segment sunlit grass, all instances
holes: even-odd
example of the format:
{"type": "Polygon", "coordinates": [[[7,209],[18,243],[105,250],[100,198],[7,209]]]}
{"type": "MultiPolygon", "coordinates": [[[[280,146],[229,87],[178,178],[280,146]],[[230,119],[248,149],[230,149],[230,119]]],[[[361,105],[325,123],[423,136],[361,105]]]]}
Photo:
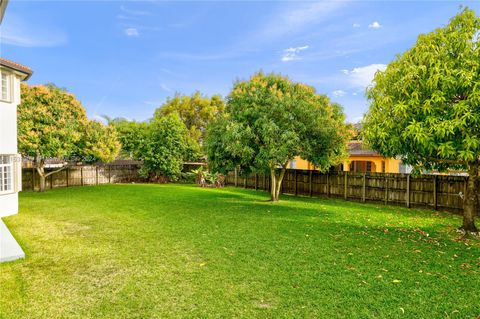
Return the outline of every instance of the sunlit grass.
{"type": "Polygon", "coordinates": [[[21,214],[4,219],[26,252],[28,259],[0,265],[0,318],[206,318],[258,317],[375,318],[474,318],[480,314],[480,246],[477,241],[458,240],[454,228],[460,224],[460,217],[441,213],[335,200],[285,197],[280,203],[271,204],[266,193],[228,188],[220,190],[181,185],[107,185],[94,187],[59,189],[43,193],[21,193],[21,214]]]}

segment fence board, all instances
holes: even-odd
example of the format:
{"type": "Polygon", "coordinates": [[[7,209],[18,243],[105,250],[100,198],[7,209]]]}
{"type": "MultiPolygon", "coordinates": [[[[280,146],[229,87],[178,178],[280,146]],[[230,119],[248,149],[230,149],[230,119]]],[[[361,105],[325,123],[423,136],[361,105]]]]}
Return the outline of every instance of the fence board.
{"type": "MultiPolygon", "coordinates": [[[[72,166],[51,175],[46,180],[46,188],[48,189],[61,187],[82,186],[95,185],[113,183],[126,183],[130,182],[143,181],[140,177],[138,171],[139,167],[136,165],[130,164],[126,165],[76,166],[72,166]]],[[[22,189],[26,191],[37,190],[39,189],[39,176],[35,169],[29,168],[23,168],[22,173],[22,189]]],[[[46,173],[56,169],[45,169],[46,173]]]]}
{"type": "MultiPolygon", "coordinates": [[[[363,202],[382,202],[389,205],[403,205],[409,207],[435,208],[456,213],[460,213],[463,209],[463,203],[462,194],[464,193],[466,178],[461,176],[422,175],[418,176],[413,176],[406,174],[334,172],[324,173],[313,170],[300,170],[288,169],[285,173],[282,189],[282,193],[303,196],[328,196],[363,202]]],[[[270,177],[258,172],[256,179],[254,174],[247,175],[247,188],[255,189],[255,179],[257,182],[257,189],[269,191],[270,177]]],[[[233,172],[226,175],[226,185],[235,185],[235,176],[233,172]]],[[[243,177],[238,176],[238,186],[243,188],[243,177]]]]}

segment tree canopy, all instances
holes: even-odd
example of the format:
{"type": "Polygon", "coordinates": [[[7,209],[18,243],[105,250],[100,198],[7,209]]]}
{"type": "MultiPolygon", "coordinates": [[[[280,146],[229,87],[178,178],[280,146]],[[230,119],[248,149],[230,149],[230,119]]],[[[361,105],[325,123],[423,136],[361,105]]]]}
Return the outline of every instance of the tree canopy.
{"type": "Polygon", "coordinates": [[[159,118],[152,119],[147,128],[143,131],[144,135],[135,154],[135,158],[143,161],[142,171],[144,175],[152,177],[157,176],[164,176],[172,180],[176,180],[180,175],[182,171],[184,159],[188,150],[188,130],[175,112],[170,114],[159,118]]]}
{"type": "Polygon", "coordinates": [[[207,131],[206,144],[209,165],[213,170],[225,172],[239,167],[242,171],[270,172],[272,180],[272,201],[278,200],[280,188],[288,162],[299,156],[311,162],[324,171],[332,165],[339,164],[346,155],[345,145],[348,138],[348,132],[342,108],[337,104],[331,103],[327,96],[317,94],[313,87],[300,83],[296,83],[281,75],[258,72],[246,81],[237,81],[228,97],[225,113],[219,115],[207,131]]]}
{"type": "Polygon", "coordinates": [[[464,168],[468,170],[470,175],[465,200],[465,207],[463,229],[467,231],[476,231],[473,218],[476,213],[478,187],[476,181],[478,173],[480,145],[480,20],[471,9],[466,8],[450,20],[449,24],[430,33],[420,35],[412,48],[397,57],[388,66],[384,72],[376,72],[374,83],[366,92],[371,104],[365,118],[362,133],[369,146],[388,157],[400,156],[404,163],[412,165],[419,171],[425,169],[436,169],[440,170],[464,168]]]}
{"type": "Polygon", "coordinates": [[[79,157],[88,161],[102,160],[106,162],[114,160],[120,147],[115,130],[111,127],[105,126],[98,122],[88,120],[85,110],[81,104],[74,95],[51,84],[47,85],[28,86],[26,83],[21,85],[21,103],[18,107],[18,138],[19,150],[23,155],[35,158],[36,167],[40,177],[40,190],[44,190],[45,177],[49,176],[52,172],[46,174],[44,170],[46,158],[58,158],[79,157]]]}
{"type": "Polygon", "coordinates": [[[117,130],[122,146],[121,157],[143,161],[140,174],[153,180],[160,178],[167,178],[170,180],[176,180],[180,177],[183,167],[184,161],[191,157],[192,147],[192,140],[185,125],[181,120],[177,113],[173,112],[160,117],[156,117],[144,122],[131,121],[121,118],[111,119],[107,117],[108,122],[112,124],[117,130]]]}
{"type": "Polygon", "coordinates": [[[110,125],[114,127],[118,134],[118,138],[120,142],[121,148],[120,157],[127,159],[132,159],[138,157],[138,153],[141,145],[145,143],[145,139],[149,128],[149,122],[138,122],[134,120],[128,120],[124,118],[109,118],[108,116],[104,116],[104,117],[110,125]]]}
{"type": "Polygon", "coordinates": [[[214,95],[210,98],[198,91],[191,95],[184,95],[177,93],[174,97],[169,99],[155,111],[154,118],[161,117],[174,113],[178,114],[182,122],[184,123],[188,130],[191,141],[189,141],[190,149],[190,153],[191,160],[197,159],[200,155],[203,142],[207,126],[214,120],[217,115],[223,112],[225,107],[223,99],[218,95],[214,95]]]}

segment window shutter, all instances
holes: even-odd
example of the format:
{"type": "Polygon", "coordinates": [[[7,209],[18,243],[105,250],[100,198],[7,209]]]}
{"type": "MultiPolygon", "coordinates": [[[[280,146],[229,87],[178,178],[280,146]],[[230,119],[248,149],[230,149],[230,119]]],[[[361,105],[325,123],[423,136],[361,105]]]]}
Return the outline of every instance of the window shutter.
{"type": "Polygon", "coordinates": [[[13,165],[14,167],[14,192],[18,192],[22,191],[22,158],[20,154],[16,154],[13,165]]]}

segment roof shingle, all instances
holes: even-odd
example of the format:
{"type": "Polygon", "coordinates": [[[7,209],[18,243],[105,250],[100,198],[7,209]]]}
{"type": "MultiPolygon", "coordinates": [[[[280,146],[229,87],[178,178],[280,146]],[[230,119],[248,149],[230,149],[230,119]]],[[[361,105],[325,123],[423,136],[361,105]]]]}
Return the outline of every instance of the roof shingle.
{"type": "Polygon", "coordinates": [[[24,80],[27,80],[33,73],[33,71],[28,67],[10,60],[0,57],[0,65],[14,70],[19,72],[25,74],[25,76],[24,80]]]}

